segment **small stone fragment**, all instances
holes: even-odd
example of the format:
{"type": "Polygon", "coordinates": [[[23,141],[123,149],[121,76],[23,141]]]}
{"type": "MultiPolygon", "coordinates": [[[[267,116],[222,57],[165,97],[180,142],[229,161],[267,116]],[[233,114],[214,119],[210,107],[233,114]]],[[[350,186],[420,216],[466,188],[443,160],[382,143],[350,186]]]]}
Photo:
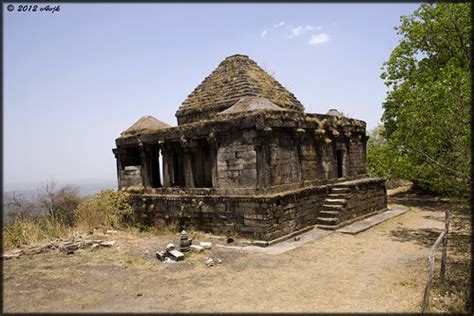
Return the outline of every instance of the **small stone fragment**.
{"type": "Polygon", "coordinates": [[[71,244],[67,243],[69,244],[64,244],[60,246],[59,250],[67,254],[73,254],[75,250],[77,250],[79,248],[77,244],[71,244]]]}
{"type": "Polygon", "coordinates": [[[161,261],[165,261],[166,257],[165,256],[166,253],[163,251],[157,251],[156,254],[157,259],[159,259],[161,261]]]}
{"type": "Polygon", "coordinates": [[[21,251],[19,252],[12,252],[4,253],[2,256],[3,259],[6,260],[17,258],[19,258],[22,253],[21,251]]]}
{"type": "Polygon", "coordinates": [[[216,262],[219,264],[223,263],[222,262],[222,260],[218,258],[217,257],[216,262]]]}
{"type": "Polygon", "coordinates": [[[117,230],[107,230],[105,234],[116,234],[117,232],[117,230]]]}
{"type": "Polygon", "coordinates": [[[92,250],[94,250],[100,247],[101,246],[97,243],[93,243],[90,248],[92,250]]]}
{"type": "Polygon", "coordinates": [[[212,243],[210,242],[201,242],[200,245],[202,247],[205,249],[211,249],[212,247],[212,243]]]}
{"type": "Polygon", "coordinates": [[[173,243],[169,243],[166,247],[166,251],[168,252],[175,249],[175,245],[173,243]]]}
{"type": "Polygon", "coordinates": [[[168,252],[169,257],[174,260],[176,261],[180,261],[184,260],[184,254],[181,252],[176,250],[172,250],[168,252]]]}
{"type": "Polygon", "coordinates": [[[38,254],[42,252],[43,252],[42,247],[33,247],[35,248],[24,249],[23,254],[28,255],[33,255],[38,254]]]}
{"type": "Polygon", "coordinates": [[[204,248],[200,246],[196,245],[191,245],[190,247],[191,251],[198,252],[198,253],[204,251],[204,248]]]}
{"type": "Polygon", "coordinates": [[[101,246],[106,247],[114,247],[112,246],[116,245],[117,241],[116,240],[113,240],[109,241],[104,241],[100,243],[101,246]]]}

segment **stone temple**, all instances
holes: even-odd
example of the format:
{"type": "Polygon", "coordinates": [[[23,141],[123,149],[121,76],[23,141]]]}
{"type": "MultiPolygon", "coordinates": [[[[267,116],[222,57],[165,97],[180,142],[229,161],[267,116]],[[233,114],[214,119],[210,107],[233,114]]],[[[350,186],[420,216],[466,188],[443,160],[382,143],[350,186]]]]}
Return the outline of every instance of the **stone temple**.
{"type": "Polygon", "coordinates": [[[346,117],[333,108],[326,115],[305,113],[304,108],[297,98],[247,56],[234,55],[227,58],[189,95],[176,112],[177,126],[170,126],[151,116],[144,116],[120,135],[113,150],[117,163],[118,188],[131,193],[131,199],[136,218],[144,224],[165,223],[194,228],[217,234],[238,235],[251,239],[258,245],[267,245],[313,228],[335,229],[356,220],[386,209],[387,205],[385,183],[383,179],[369,177],[366,172],[366,125],[363,121],[346,117]]]}

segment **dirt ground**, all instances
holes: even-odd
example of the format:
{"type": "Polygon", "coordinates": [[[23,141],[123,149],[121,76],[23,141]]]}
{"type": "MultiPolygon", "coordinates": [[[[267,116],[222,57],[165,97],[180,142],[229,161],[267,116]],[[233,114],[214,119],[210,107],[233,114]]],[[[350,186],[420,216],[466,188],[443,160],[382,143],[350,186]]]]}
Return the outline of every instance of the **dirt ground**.
{"type": "MultiPolygon", "coordinates": [[[[178,245],[178,235],[154,235],[150,233],[136,234],[121,232],[112,237],[119,242],[114,248],[91,251],[85,248],[71,255],[55,252],[22,257],[4,262],[4,287],[3,304],[4,312],[419,312],[423,291],[427,278],[429,249],[443,228],[444,208],[437,202],[433,204],[403,192],[390,202],[412,207],[410,211],[375,226],[357,235],[349,235],[336,232],[279,255],[271,255],[244,250],[214,247],[206,252],[188,254],[184,261],[176,263],[162,263],[156,259],[154,253],[171,241],[178,245]],[[210,267],[204,264],[205,257],[220,258],[223,263],[210,267]]],[[[466,249],[465,241],[470,225],[455,226],[467,220],[456,213],[452,230],[453,236],[460,235],[461,242],[452,241],[448,256],[448,287],[435,286],[433,297],[433,311],[451,311],[451,304],[460,305],[451,295],[447,304],[445,291],[452,292],[451,287],[459,283],[456,278],[465,278],[466,263],[469,267],[469,238],[466,249]]],[[[457,293],[466,292],[465,284],[457,293]]]]}

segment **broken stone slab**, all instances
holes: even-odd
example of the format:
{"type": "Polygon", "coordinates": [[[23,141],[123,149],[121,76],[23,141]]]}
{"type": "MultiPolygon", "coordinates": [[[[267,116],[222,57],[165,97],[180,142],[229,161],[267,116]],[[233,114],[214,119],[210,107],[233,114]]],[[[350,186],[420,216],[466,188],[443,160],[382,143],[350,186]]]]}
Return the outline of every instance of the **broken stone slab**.
{"type": "Polygon", "coordinates": [[[212,266],[216,263],[214,261],[211,257],[207,257],[206,259],[205,257],[205,264],[208,266],[212,266]]]}
{"type": "Polygon", "coordinates": [[[200,252],[204,251],[204,247],[203,247],[196,245],[191,245],[190,248],[190,250],[196,252],[200,253],[200,252]]]}
{"type": "Polygon", "coordinates": [[[164,261],[162,262],[167,263],[175,263],[177,262],[171,259],[169,258],[171,257],[166,257],[164,261]]]}
{"type": "Polygon", "coordinates": [[[113,240],[109,241],[104,241],[100,243],[100,246],[105,247],[112,247],[116,245],[117,243],[117,241],[116,240],[113,240]]]}
{"type": "Polygon", "coordinates": [[[23,249],[16,249],[3,253],[2,257],[5,261],[6,260],[12,259],[20,257],[23,253],[23,249]]]}
{"type": "Polygon", "coordinates": [[[100,244],[98,243],[93,243],[90,248],[92,251],[100,247],[100,244]]]}
{"type": "Polygon", "coordinates": [[[169,243],[166,247],[166,251],[168,252],[175,249],[175,245],[173,243],[169,243]]]}
{"type": "Polygon", "coordinates": [[[167,253],[169,258],[176,261],[180,261],[184,260],[184,254],[181,252],[176,250],[172,250],[168,252],[167,253]]]}
{"type": "Polygon", "coordinates": [[[117,230],[108,230],[104,233],[107,234],[116,234],[117,232],[117,230]]]}
{"type": "Polygon", "coordinates": [[[84,240],[83,243],[84,245],[89,246],[93,245],[94,243],[94,241],[90,240],[84,240]]]}
{"type": "Polygon", "coordinates": [[[156,254],[157,259],[161,261],[165,261],[166,257],[166,252],[162,251],[157,251],[156,254]]]}
{"type": "Polygon", "coordinates": [[[210,242],[200,242],[200,246],[204,248],[205,249],[211,249],[212,247],[212,243],[210,242]]]}
{"type": "Polygon", "coordinates": [[[33,255],[38,254],[42,252],[44,252],[42,247],[35,247],[31,248],[28,248],[23,250],[23,254],[28,255],[33,255]]]}
{"type": "Polygon", "coordinates": [[[60,252],[63,252],[67,254],[73,254],[75,250],[76,250],[80,247],[76,244],[72,244],[72,243],[70,244],[63,244],[63,245],[59,247],[60,252]]]}

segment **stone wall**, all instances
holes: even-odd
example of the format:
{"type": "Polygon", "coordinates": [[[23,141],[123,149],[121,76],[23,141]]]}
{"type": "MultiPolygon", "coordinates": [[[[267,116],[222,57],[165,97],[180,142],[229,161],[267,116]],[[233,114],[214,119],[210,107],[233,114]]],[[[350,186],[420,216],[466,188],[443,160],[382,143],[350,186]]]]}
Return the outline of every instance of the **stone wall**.
{"type": "MultiPolygon", "coordinates": [[[[243,197],[233,196],[191,195],[170,195],[138,194],[132,195],[132,202],[138,221],[150,225],[158,221],[162,221],[167,224],[176,224],[182,227],[187,227],[191,226],[197,229],[218,234],[237,234],[250,239],[268,241],[287,235],[307,227],[315,225],[326,198],[334,185],[321,185],[279,194],[243,197]]],[[[385,186],[383,180],[373,179],[366,179],[355,185],[349,185],[351,190],[346,211],[340,221],[345,221],[359,217],[374,211],[386,208],[385,186]]]]}
{"type": "Polygon", "coordinates": [[[121,170],[120,177],[120,187],[128,187],[138,185],[142,185],[141,168],[141,166],[126,166],[121,170]]]}
{"type": "MultiPolygon", "coordinates": [[[[381,179],[363,179],[359,181],[351,181],[350,184],[343,186],[350,189],[350,193],[348,193],[346,198],[347,202],[345,209],[340,218],[341,222],[353,220],[354,219],[373,212],[387,208],[387,195],[385,183],[385,180],[381,179]]],[[[338,188],[340,185],[336,185],[338,188]]]]}
{"type": "Polygon", "coordinates": [[[296,145],[290,133],[281,131],[283,132],[274,132],[272,135],[271,142],[269,145],[269,149],[270,157],[269,162],[270,182],[270,186],[275,186],[279,185],[299,182],[301,171],[300,161],[296,145]]]}
{"type": "Polygon", "coordinates": [[[364,146],[362,142],[359,138],[353,138],[349,145],[349,169],[351,173],[350,175],[354,175],[365,174],[366,170],[365,165],[366,165],[365,158],[365,153],[364,146]]]}
{"type": "Polygon", "coordinates": [[[255,132],[253,131],[243,131],[237,134],[222,135],[219,141],[219,146],[217,150],[217,188],[245,188],[252,189],[256,188],[257,182],[257,160],[254,142],[255,132]]]}

